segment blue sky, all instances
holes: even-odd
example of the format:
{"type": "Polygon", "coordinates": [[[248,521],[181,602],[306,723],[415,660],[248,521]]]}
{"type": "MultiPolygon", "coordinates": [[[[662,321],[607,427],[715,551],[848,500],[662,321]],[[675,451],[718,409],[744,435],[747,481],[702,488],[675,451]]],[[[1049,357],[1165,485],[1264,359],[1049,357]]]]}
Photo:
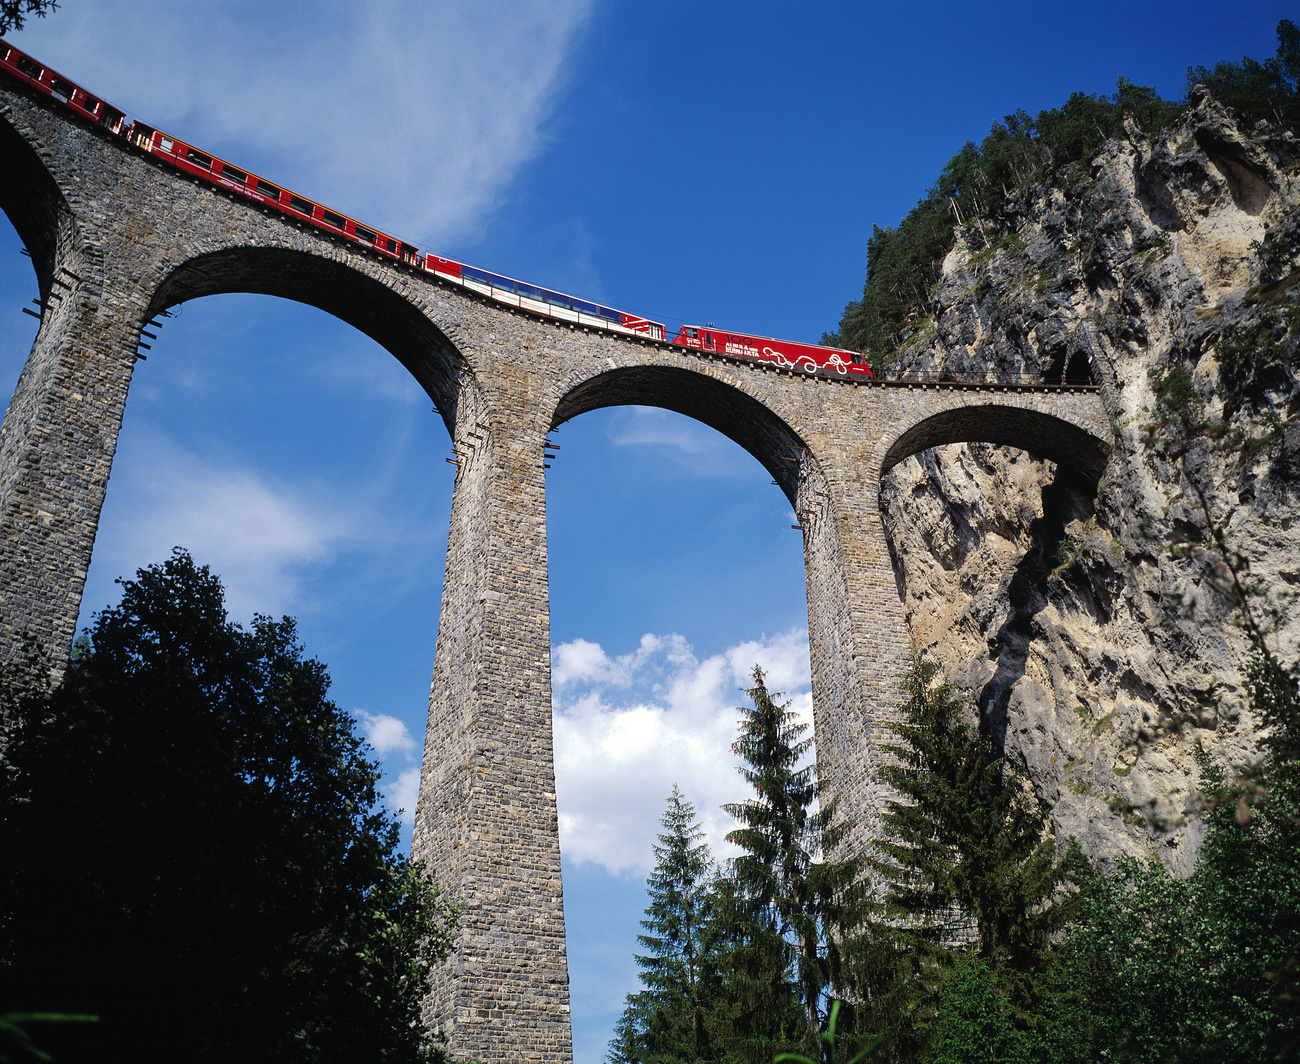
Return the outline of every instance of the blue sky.
{"type": "MultiPolygon", "coordinates": [[[[860,291],[871,226],[896,224],[955,151],[1009,111],[1057,106],[1073,91],[1110,92],[1120,74],[1177,98],[1188,65],[1271,53],[1283,3],[1014,3],[450,2],[66,0],[60,11],[13,37],[15,43],[139,118],[427,249],[674,323],[705,320],[752,333],[815,341],[860,291]]],[[[453,472],[446,430],[406,371],[371,341],[319,311],[258,296],[223,296],[183,306],[137,369],[88,584],[83,617],[115,600],[114,580],[182,545],[225,577],[233,615],[293,614],[309,650],[330,665],[337,701],[356,713],[382,758],[392,802],[413,796],[436,633],[453,472]]],[[[727,828],[719,803],[743,797],[729,751],[744,674],[757,659],[804,712],[810,704],[801,541],[785,500],[753,459],[706,427],[660,411],[627,408],[587,414],[559,430],[560,456],[548,476],[557,763],[577,1062],[596,1064],[636,974],[632,956],[656,824],[674,781],[696,802],[715,842],[727,828]]],[[[13,229],[0,220],[0,387],[11,392],[36,328],[18,309],[37,292],[13,229]]]]}

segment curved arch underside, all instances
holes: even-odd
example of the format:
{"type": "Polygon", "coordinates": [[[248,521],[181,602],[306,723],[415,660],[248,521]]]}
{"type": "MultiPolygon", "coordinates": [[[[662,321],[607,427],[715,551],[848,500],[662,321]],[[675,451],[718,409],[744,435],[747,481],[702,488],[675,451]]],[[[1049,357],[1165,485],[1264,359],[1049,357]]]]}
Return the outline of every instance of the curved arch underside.
{"type": "Polygon", "coordinates": [[[882,462],[881,477],[895,465],[920,451],[950,443],[983,442],[1016,447],[1035,455],[1073,468],[1090,477],[1100,477],[1109,456],[1109,447],[1090,432],[1058,417],[1035,410],[989,404],[960,407],[930,416],[903,432],[889,448],[882,462]]]}
{"type": "Polygon", "coordinates": [[[789,461],[791,449],[804,447],[803,441],[786,422],[766,406],[738,389],[704,374],[667,366],[633,366],[604,372],[579,384],[562,399],[555,411],[552,428],[591,410],[615,406],[634,405],[658,407],[679,413],[712,427],[745,449],[765,467],[792,501],[797,493],[797,467],[789,461]]]}
{"type": "Polygon", "coordinates": [[[62,192],[44,164],[22,135],[8,122],[0,120],[0,206],[31,255],[37,274],[42,301],[48,297],[52,282],[61,223],[71,218],[71,211],[62,192]]]}
{"type": "Polygon", "coordinates": [[[454,431],[454,413],[461,384],[468,371],[456,346],[417,306],[377,280],[334,260],[291,249],[247,246],[227,248],[192,259],[175,268],[157,289],[148,309],[151,315],[181,302],[209,295],[243,293],[275,296],[310,305],[344,321],[376,341],[402,363],[436,403],[450,431],[454,431]]]}

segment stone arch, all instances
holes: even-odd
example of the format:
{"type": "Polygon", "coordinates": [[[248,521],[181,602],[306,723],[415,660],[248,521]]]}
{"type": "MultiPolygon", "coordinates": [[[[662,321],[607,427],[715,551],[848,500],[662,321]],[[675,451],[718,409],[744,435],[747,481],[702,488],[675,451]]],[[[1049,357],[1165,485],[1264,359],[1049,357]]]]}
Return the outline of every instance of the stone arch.
{"type": "Polygon", "coordinates": [[[338,260],[297,249],[274,246],[231,246],[200,254],[172,268],[157,287],[148,303],[145,319],[179,303],[209,295],[247,293],[276,296],[313,306],[353,326],[385,348],[406,368],[432,398],[453,437],[458,397],[470,371],[461,353],[441,326],[416,304],[379,279],[338,260]]]}
{"type": "Polygon", "coordinates": [[[0,117],[0,157],[5,163],[0,169],[0,208],[8,218],[31,255],[42,303],[48,301],[56,268],[76,244],[76,226],[73,209],[51,170],[30,143],[30,134],[26,136],[10,122],[0,117]]]}
{"type": "Polygon", "coordinates": [[[927,417],[908,428],[895,438],[886,450],[879,473],[882,478],[894,465],[923,450],[950,443],[983,442],[1017,447],[1036,455],[1073,468],[1090,477],[1099,477],[1108,459],[1109,449],[1105,443],[1089,431],[1057,416],[1033,409],[985,403],[955,407],[927,417]]]}
{"type": "Polygon", "coordinates": [[[637,405],[658,407],[688,416],[716,430],[746,450],[763,465],[794,505],[799,492],[799,455],[807,449],[803,439],[785,420],[764,404],[738,388],[707,375],[680,367],[656,365],[633,365],[615,369],[593,376],[572,387],[557,404],[551,424],[553,428],[587,411],[614,406],[637,405]]]}

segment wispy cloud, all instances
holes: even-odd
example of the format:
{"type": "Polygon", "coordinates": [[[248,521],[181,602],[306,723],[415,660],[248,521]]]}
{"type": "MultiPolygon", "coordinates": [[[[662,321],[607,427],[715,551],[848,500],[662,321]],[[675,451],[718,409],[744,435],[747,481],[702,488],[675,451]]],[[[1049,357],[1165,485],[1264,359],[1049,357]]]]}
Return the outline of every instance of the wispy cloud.
{"type": "Polygon", "coordinates": [[[613,873],[645,874],[653,863],[652,849],[667,796],[676,782],[698,809],[716,858],[732,855],[723,837],[733,824],[720,805],[749,797],[730,749],[753,664],[759,663],[767,672],[769,689],[784,691],[801,717],[811,724],[811,698],[806,631],[795,630],[773,638],[745,642],[699,661],[681,635],[645,635],[635,651],[611,657],[597,644],[580,639],[556,647],[552,654],[557,788],[562,849],[572,860],[597,863],[613,873]]]}
{"type": "Polygon", "coordinates": [[[269,177],[409,239],[441,245],[476,230],[519,169],[543,144],[542,128],[564,89],[565,64],[588,16],[590,0],[527,0],[497,5],[423,0],[375,2],[296,0],[267,5],[259,0],[177,4],[168,0],[79,0],[44,20],[32,20],[18,43],[75,80],[147,120],[255,169],[271,162],[269,177]]]}
{"type": "Polygon", "coordinates": [[[366,740],[383,761],[384,774],[380,784],[380,791],[392,813],[409,828],[413,826],[420,779],[420,752],[405,722],[391,715],[357,709],[352,712],[360,723],[366,740]]]}
{"type": "Polygon", "coordinates": [[[124,463],[123,477],[115,481],[110,502],[121,519],[112,521],[97,546],[97,571],[123,575],[167,557],[174,545],[186,547],[197,561],[210,565],[223,578],[230,615],[245,620],[254,612],[277,614],[290,609],[297,596],[299,567],[326,561],[342,540],[354,534],[352,515],[331,498],[315,498],[277,484],[258,471],[213,465],[172,442],[161,433],[144,430],[135,443],[148,455],[147,461],[124,463]]]}

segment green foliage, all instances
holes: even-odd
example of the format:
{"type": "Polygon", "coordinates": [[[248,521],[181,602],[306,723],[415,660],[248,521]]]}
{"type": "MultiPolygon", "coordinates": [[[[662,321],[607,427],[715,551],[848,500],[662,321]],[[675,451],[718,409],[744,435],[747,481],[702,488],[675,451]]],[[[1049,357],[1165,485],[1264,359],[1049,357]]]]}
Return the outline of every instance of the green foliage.
{"type": "Polygon", "coordinates": [[[1031,1064],[1031,1038],[1015,1021],[1016,1010],[1007,997],[997,973],[984,959],[972,952],[963,951],[939,989],[932,1032],[931,1060],[936,1064],[1031,1064]]]}
{"type": "Polygon", "coordinates": [[[902,741],[883,747],[895,760],[879,772],[901,797],[887,802],[881,819],[885,834],[870,865],[887,885],[883,914],[899,924],[894,934],[920,952],[934,956],[966,928],[973,931],[979,954],[998,967],[1028,971],[1053,934],[1068,920],[1073,906],[1053,901],[1071,868],[1072,856],[1057,857],[1054,841],[1046,834],[1047,812],[1028,786],[1026,778],[993,749],[991,741],[962,719],[964,703],[955,688],[917,658],[903,678],[902,688],[907,697],[891,730],[902,741]]]}
{"type": "Polygon", "coordinates": [[[1228,326],[1222,332],[1215,346],[1220,381],[1226,404],[1236,409],[1247,398],[1258,398],[1285,363],[1292,334],[1291,325],[1281,313],[1263,314],[1253,323],[1228,326]]]}
{"type": "Polygon", "coordinates": [[[21,30],[27,17],[34,15],[42,19],[47,12],[57,10],[59,0],[0,0],[0,36],[21,30]]]}
{"type": "Polygon", "coordinates": [[[1239,62],[1220,62],[1209,68],[1202,66],[1189,67],[1187,74],[1188,91],[1197,83],[1204,83],[1219,101],[1233,110],[1248,130],[1260,121],[1300,133],[1300,98],[1296,91],[1300,78],[1300,30],[1289,20],[1281,20],[1277,27],[1278,50],[1274,57],[1262,62],[1246,57],[1239,62]]]}
{"type": "Polygon", "coordinates": [[[1209,796],[1208,831],[1193,875],[1179,880],[1154,862],[1145,866],[1123,858],[1115,875],[1095,877],[1084,889],[1086,918],[1068,935],[1063,946],[1064,964],[1074,987],[1087,1003],[1088,1039],[1096,1059],[1124,1053],[1126,1059],[1151,1062],[1295,1059],[1300,1031],[1295,1005],[1295,971],[1300,942],[1300,765],[1291,760],[1280,767],[1251,805],[1203,758],[1203,777],[1209,796]]]}
{"type": "Polygon", "coordinates": [[[1294,211],[1281,223],[1270,227],[1258,249],[1261,271],[1261,281],[1266,285],[1275,285],[1291,275],[1300,256],[1300,211],[1294,211]]]}
{"type": "Polygon", "coordinates": [[[848,827],[837,819],[837,798],[818,792],[816,766],[797,767],[812,744],[807,725],[798,723],[778,694],[768,693],[761,668],[754,666],[754,686],[747,691],[753,706],[742,708],[741,732],[732,749],[746,762],[741,771],[757,797],[724,807],[740,825],[726,837],[741,849],[722,888],[722,909],[730,923],[731,945],[725,968],[728,997],[733,1013],[732,1029],[740,1055],[761,1059],[783,1043],[817,1049],[828,1017],[827,989],[843,980],[842,944],[860,922],[863,890],[860,858],[829,858],[842,843],[848,827]]]}
{"type": "Polygon", "coordinates": [[[1177,417],[1188,416],[1194,405],[1199,401],[1195,391],[1192,375],[1185,365],[1180,363],[1174,365],[1166,372],[1162,374],[1155,370],[1150,371],[1155,395],[1167,414],[1177,417]]]}
{"type": "MultiPolygon", "coordinates": [[[[1153,89],[1119,78],[1112,94],[1073,93],[1063,105],[1031,115],[1021,109],[997,122],[979,145],[969,142],[947,162],[936,181],[897,227],[875,228],[868,242],[867,273],[862,297],[846,305],[837,330],[823,337],[836,345],[865,352],[878,373],[933,308],[930,294],[940,276],[942,260],[954,244],[954,225],[964,226],[973,247],[972,268],[978,269],[995,251],[997,242],[1009,237],[1011,209],[1020,189],[1032,184],[1060,184],[1076,180],[1075,166],[1087,162],[1107,139],[1124,136],[1125,114],[1150,136],[1172,127],[1187,105],[1163,100],[1153,89]]],[[[1300,134],[1300,30],[1288,19],[1277,25],[1278,55],[1263,62],[1247,59],[1188,70],[1188,97],[1194,84],[1204,82],[1216,98],[1235,111],[1248,130],[1260,119],[1300,134]]],[[[1277,265],[1294,259],[1297,250],[1278,241],[1273,250],[1277,265]]]]}
{"type": "Polygon", "coordinates": [[[1037,1006],[1036,975],[1044,968],[1051,939],[1073,917],[1078,901],[1061,889],[1081,858],[1073,847],[1061,858],[1047,829],[1046,812],[1020,774],[993,750],[991,742],[963,720],[963,699],[918,657],[901,680],[905,699],[891,728],[900,741],[883,748],[894,759],[879,774],[900,796],[886,803],[875,856],[868,863],[885,888],[869,943],[855,959],[859,993],[873,1001],[871,1028],[889,1037],[893,1051],[902,1058],[922,1051],[940,987],[962,941],[971,940],[980,959],[994,973],[1018,1023],[1032,1024],[1037,1006]]]}
{"type": "MultiPolygon", "coordinates": [[[[836,1059],[837,1037],[837,1028],[842,1002],[836,1001],[832,1003],[826,1031],[821,1034],[821,1043],[820,1052],[817,1060],[800,1053],[782,1053],[775,1057],[774,1064],[782,1064],[787,1061],[796,1064],[833,1064],[836,1059]]],[[[852,1057],[846,1064],[858,1064],[874,1053],[879,1044],[879,1039],[870,1042],[852,1057]]]]}
{"type": "Polygon", "coordinates": [[[717,1059],[716,1017],[721,988],[716,939],[719,924],[712,919],[714,868],[692,807],[675,785],[661,823],[665,829],[654,848],[657,863],[648,880],[649,903],[638,941],[648,953],[635,956],[645,990],[629,996],[608,1057],[612,1064],[657,1064],[661,1062],[691,1062],[717,1059]]]}
{"type": "Polygon", "coordinates": [[[1021,186],[1056,179],[1069,165],[1088,160],[1107,138],[1123,135],[1122,115],[1131,114],[1143,129],[1155,131],[1171,125],[1182,109],[1162,99],[1151,89],[1120,79],[1111,96],[1074,93],[1062,107],[1040,112],[1036,118],[1021,110],[1004,118],[978,146],[970,141],[948,161],[935,184],[896,228],[874,228],[868,243],[867,277],[862,298],[847,305],[834,338],[839,346],[865,351],[878,373],[887,363],[895,348],[907,339],[918,318],[932,311],[931,291],[940,278],[942,261],[954,244],[954,225],[965,225],[979,249],[971,260],[976,269],[999,250],[1015,250],[1021,245],[1011,231],[990,239],[1021,186]]]}
{"type": "Polygon", "coordinates": [[[292,621],[258,617],[247,631],[227,621],[220,580],[180,551],[124,583],[121,604],[97,614],[59,689],[25,704],[3,789],[0,993],[17,1007],[99,1014],[95,1028],[58,1034],[59,1060],[134,1060],[414,1061],[435,1053],[417,1022],[428,968],[450,950],[456,913],[419,869],[397,855],[397,826],[375,805],[378,773],[348,715],[327,699],[329,680],[322,663],[304,657],[292,621]]]}
{"type": "Polygon", "coordinates": [[[71,1015],[56,1013],[0,1013],[0,1064],[15,1064],[19,1061],[41,1060],[48,1061],[52,1059],[50,1054],[39,1048],[26,1029],[34,1024],[97,1022],[97,1016],[71,1015]]]}

